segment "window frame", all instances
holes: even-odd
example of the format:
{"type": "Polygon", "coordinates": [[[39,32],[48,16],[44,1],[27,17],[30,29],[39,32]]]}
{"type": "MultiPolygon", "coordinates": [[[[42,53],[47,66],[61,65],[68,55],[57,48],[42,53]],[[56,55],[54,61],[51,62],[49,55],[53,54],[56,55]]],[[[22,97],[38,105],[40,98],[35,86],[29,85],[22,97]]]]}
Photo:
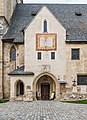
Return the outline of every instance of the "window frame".
{"type": "Polygon", "coordinates": [[[43,31],[45,34],[48,30],[48,24],[46,18],[43,23],[43,31]]]}
{"type": "Polygon", "coordinates": [[[53,60],[56,60],[56,52],[55,51],[51,51],[50,54],[50,59],[53,60]],[[52,53],[55,53],[55,58],[53,59],[52,58],[52,53]]]}
{"type": "MultiPolygon", "coordinates": [[[[85,86],[86,85],[87,86],[87,81],[82,83],[81,78],[80,77],[87,77],[87,75],[85,75],[83,74],[83,75],[77,75],[77,84],[78,86],[85,86]],[[80,79],[79,79],[80,78],[80,79]],[[80,81],[79,81],[80,80],[80,81]],[[85,84],[86,83],[86,84],[85,84]]],[[[84,79],[84,78],[83,78],[84,79]]]]}
{"type": "Polygon", "coordinates": [[[80,60],[80,48],[71,48],[71,60],[80,60]],[[78,58],[74,58],[73,55],[73,50],[78,50],[78,58]]]}
{"type": "Polygon", "coordinates": [[[16,61],[16,56],[17,58],[16,53],[16,49],[13,45],[10,49],[10,61],[16,61]],[[12,54],[14,48],[15,52],[15,59],[13,59],[13,55],[12,54]]]}
{"type": "Polygon", "coordinates": [[[41,51],[37,51],[36,54],[36,60],[41,61],[43,57],[43,55],[41,51]],[[38,53],[41,53],[41,59],[38,59],[38,53]]]}

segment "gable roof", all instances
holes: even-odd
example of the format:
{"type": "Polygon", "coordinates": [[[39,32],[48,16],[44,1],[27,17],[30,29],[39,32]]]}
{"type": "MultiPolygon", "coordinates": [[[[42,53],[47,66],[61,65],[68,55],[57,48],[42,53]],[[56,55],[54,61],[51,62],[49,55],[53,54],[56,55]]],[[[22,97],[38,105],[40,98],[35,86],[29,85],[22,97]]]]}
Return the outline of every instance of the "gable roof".
{"type": "MultiPolygon", "coordinates": [[[[87,4],[46,4],[47,7],[60,22],[63,27],[67,30],[67,40],[65,41],[87,41],[87,4]]],[[[13,15],[11,19],[11,22],[8,30],[6,34],[4,35],[3,40],[14,39],[13,42],[15,43],[17,42],[22,43],[24,42],[23,35],[23,30],[31,21],[35,16],[32,15],[32,13],[36,14],[41,9],[44,4],[18,4],[15,9],[13,15]]]]}

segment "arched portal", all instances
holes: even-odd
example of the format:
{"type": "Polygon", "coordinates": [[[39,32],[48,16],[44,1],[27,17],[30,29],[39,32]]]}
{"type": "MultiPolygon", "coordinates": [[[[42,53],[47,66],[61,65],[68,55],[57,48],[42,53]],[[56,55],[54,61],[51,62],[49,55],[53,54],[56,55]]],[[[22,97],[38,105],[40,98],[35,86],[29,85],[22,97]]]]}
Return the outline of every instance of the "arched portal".
{"type": "Polygon", "coordinates": [[[37,76],[34,81],[33,84],[34,99],[41,99],[46,100],[50,99],[50,98],[53,92],[54,94],[55,92],[55,96],[56,100],[58,97],[59,91],[60,93],[59,89],[59,85],[58,81],[54,75],[53,77],[53,75],[46,72],[47,73],[43,73],[37,76]]]}
{"type": "Polygon", "coordinates": [[[16,84],[16,96],[24,95],[24,85],[22,81],[20,79],[16,84]]]}

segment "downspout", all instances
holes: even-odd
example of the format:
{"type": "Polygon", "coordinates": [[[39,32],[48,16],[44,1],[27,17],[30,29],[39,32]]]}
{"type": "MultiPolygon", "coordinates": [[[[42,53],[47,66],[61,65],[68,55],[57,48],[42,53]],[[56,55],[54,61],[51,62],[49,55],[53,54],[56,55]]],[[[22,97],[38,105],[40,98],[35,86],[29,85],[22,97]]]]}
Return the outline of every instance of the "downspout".
{"type": "Polygon", "coordinates": [[[2,87],[3,97],[4,99],[4,44],[2,40],[2,87]]]}

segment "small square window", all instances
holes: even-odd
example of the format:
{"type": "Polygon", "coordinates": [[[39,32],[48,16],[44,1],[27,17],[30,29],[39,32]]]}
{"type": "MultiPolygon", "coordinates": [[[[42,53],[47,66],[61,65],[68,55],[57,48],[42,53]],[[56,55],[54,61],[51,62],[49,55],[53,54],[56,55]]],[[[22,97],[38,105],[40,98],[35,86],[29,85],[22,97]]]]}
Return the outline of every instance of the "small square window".
{"type": "Polygon", "coordinates": [[[41,60],[41,52],[37,52],[37,59],[40,60],[41,60]]]}
{"type": "Polygon", "coordinates": [[[51,52],[51,59],[54,60],[55,58],[55,52],[51,52]]]}
{"type": "Polygon", "coordinates": [[[72,49],[71,54],[72,61],[73,60],[79,60],[79,53],[80,49],[72,49]]]}

